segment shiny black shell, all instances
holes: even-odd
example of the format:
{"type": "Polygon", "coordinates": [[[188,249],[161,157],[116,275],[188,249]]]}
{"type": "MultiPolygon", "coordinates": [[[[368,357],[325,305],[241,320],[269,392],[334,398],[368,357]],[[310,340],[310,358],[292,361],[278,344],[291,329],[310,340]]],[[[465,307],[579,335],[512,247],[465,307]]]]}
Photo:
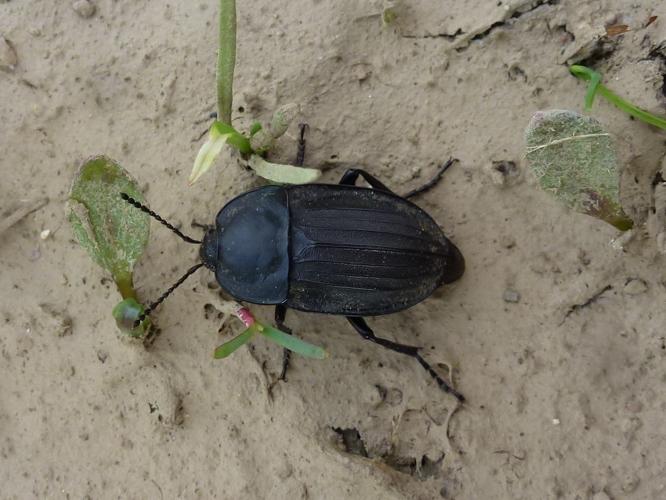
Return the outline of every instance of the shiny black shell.
{"type": "Polygon", "coordinates": [[[457,280],[464,273],[464,260],[461,253],[426,212],[410,202],[394,194],[380,190],[343,185],[310,184],[299,186],[267,186],[243,194],[228,203],[217,215],[215,229],[207,233],[201,248],[201,256],[206,266],[213,270],[221,287],[239,300],[260,304],[281,304],[296,310],[352,316],[391,314],[425,300],[439,285],[457,280]]]}

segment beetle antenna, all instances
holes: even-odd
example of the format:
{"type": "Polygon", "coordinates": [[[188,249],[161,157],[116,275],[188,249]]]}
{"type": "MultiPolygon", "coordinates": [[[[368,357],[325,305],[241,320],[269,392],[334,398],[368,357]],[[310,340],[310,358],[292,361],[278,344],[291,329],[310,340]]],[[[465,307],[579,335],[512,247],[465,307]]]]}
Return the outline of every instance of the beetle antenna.
{"type": "Polygon", "coordinates": [[[138,327],[154,309],[158,306],[178,287],[190,276],[205,264],[199,263],[187,270],[185,274],[173,285],[165,292],[155,301],[150,304],[134,323],[134,328],[138,327]]]}
{"type": "Polygon", "coordinates": [[[146,206],[137,201],[125,193],[121,193],[121,198],[126,201],[133,206],[139,209],[145,213],[149,215],[159,222],[164,225],[171,230],[186,242],[194,244],[199,244],[203,242],[189,237],[185,235],[179,230],[172,225],[146,206]]]}

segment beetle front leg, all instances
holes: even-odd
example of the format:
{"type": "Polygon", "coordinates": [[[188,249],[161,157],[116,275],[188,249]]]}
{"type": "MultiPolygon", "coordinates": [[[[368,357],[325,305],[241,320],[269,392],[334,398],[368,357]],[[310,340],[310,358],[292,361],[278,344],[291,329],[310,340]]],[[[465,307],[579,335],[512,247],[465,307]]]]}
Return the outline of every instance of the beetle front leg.
{"type": "Polygon", "coordinates": [[[376,337],[372,329],[367,324],[364,318],[360,317],[346,317],[357,332],[365,339],[373,342],[393,351],[407,355],[416,359],[423,367],[436,381],[442,390],[453,395],[461,402],[465,401],[464,396],[448,385],[444,380],[423,358],[419,353],[419,348],[414,346],[410,346],[394,342],[387,339],[376,337]]]}
{"type": "MultiPolygon", "coordinates": [[[[284,305],[280,304],[275,307],[275,324],[278,329],[288,334],[292,335],[292,330],[286,326],[284,322],[285,320],[287,308],[284,305]]],[[[282,380],[286,382],[286,374],[290,364],[290,351],[284,347],[283,352],[282,368],[278,380],[282,380]]]]}

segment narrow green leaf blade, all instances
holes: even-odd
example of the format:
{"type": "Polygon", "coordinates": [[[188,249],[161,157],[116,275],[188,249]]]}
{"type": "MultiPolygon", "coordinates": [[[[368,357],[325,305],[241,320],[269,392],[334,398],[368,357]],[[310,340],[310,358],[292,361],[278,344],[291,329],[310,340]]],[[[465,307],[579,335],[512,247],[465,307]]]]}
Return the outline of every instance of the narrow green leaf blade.
{"type": "Polygon", "coordinates": [[[194,163],[188,182],[192,186],[200,177],[210,169],[214,161],[231,135],[229,134],[221,134],[214,124],[210,128],[207,141],[201,146],[194,163]]]}
{"type": "Polygon", "coordinates": [[[214,359],[220,359],[225,358],[241,347],[243,345],[250,341],[251,339],[257,331],[256,322],[243,332],[231,340],[217,347],[214,353],[214,359]]]}
{"type": "Polygon", "coordinates": [[[283,347],[306,357],[318,359],[323,359],[327,357],[327,352],[322,348],[304,341],[292,335],[287,334],[277,329],[267,325],[262,324],[262,328],[259,332],[283,347]]]}

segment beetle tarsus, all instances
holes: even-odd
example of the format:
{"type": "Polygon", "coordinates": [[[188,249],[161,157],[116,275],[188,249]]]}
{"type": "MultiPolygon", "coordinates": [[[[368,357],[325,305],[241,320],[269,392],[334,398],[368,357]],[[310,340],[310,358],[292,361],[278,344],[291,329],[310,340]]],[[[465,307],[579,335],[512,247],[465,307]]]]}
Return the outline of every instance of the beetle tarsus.
{"type": "Polygon", "coordinates": [[[421,365],[436,381],[442,390],[453,395],[461,402],[465,401],[464,396],[448,385],[444,379],[435,371],[429,363],[427,363],[419,353],[419,348],[414,346],[410,346],[394,342],[387,339],[376,337],[373,331],[362,317],[346,317],[357,332],[365,339],[373,342],[393,351],[407,355],[416,359],[421,365]]]}
{"type": "MultiPolygon", "coordinates": [[[[290,335],[292,334],[292,330],[284,324],[287,308],[281,304],[276,306],[275,311],[275,324],[278,329],[290,335]]],[[[286,374],[288,370],[290,363],[290,357],[291,353],[288,349],[284,348],[283,351],[282,367],[278,380],[287,381],[286,374]]]]}
{"type": "Polygon", "coordinates": [[[453,158],[449,158],[438,170],[436,174],[431,179],[421,186],[410,191],[403,196],[403,198],[408,199],[423,193],[429,190],[435,186],[439,183],[443,175],[454,162],[459,161],[453,158]]]}

